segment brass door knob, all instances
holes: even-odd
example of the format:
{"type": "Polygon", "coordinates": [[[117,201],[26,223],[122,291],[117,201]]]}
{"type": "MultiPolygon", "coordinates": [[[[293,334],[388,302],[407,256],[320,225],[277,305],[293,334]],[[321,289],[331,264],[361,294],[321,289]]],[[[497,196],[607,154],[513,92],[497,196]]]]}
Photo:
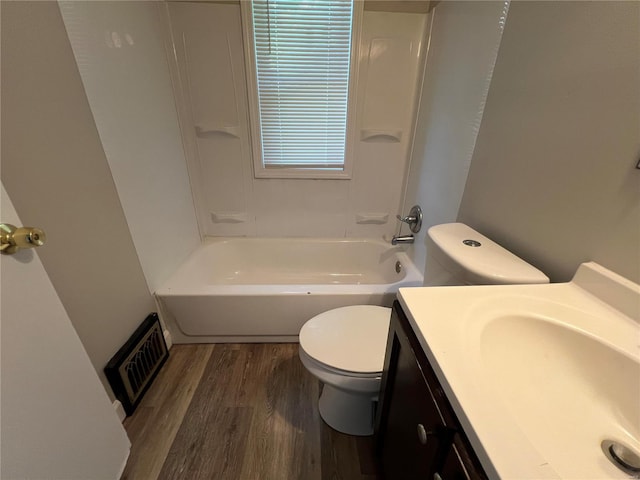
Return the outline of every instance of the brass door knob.
{"type": "Polygon", "coordinates": [[[19,227],[9,224],[0,224],[0,252],[4,254],[12,254],[21,249],[31,248],[44,245],[46,239],[46,233],[41,229],[33,227],[19,227]]]}

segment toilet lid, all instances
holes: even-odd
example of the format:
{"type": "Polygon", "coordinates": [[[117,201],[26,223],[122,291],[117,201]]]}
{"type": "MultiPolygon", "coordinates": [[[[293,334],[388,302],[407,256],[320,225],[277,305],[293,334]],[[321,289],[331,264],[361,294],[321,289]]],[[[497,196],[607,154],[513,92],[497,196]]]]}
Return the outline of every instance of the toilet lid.
{"type": "Polygon", "coordinates": [[[300,345],[306,353],[314,359],[330,367],[350,372],[361,373],[374,373],[383,371],[386,346],[391,313],[391,309],[387,307],[364,305],[359,305],[339,308],[324,312],[307,321],[302,328],[299,335],[300,345]]]}

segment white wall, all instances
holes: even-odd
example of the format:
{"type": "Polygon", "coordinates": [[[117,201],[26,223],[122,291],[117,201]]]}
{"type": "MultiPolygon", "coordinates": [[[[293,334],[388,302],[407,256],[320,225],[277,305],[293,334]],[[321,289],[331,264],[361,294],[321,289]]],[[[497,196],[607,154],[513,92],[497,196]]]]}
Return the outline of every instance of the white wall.
{"type": "Polygon", "coordinates": [[[459,218],[522,256],[547,273],[553,281],[567,281],[581,262],[594,260],[635,282],[640,281],[640,170],[635,169],[640,152],[640,2],[512,2],[466,187],[459,218]]]}
{"type": "MultiPolygon", "coordinates": [[[[427,229],[433,225],[456,221],[490,83],[494,64],[497,55],[508,10],[508,2],[456,2],[439,2],[432,12],[433,17],[420,102],[403,211],[407,214],[412,205],[418,204],[423,208],[424,220],[421,232],[417,234],[413,250],[414,262],[422,269],[425,264],[425,237],[427,229]]],[[[409,233],[405,226],[404,233],[409,233]]]]}
{"type": "Polygon", "coordinates": [[[164,46],[160,18],[161,2],[116,2],[64,1],[59,4],[96,124],[149,289],[153,293],[200,242],[164,46]]]}
{"type": "Polygon", "coordinates": [[[1,37],[2,87],[1,91],[2,181],[24,223],[43,228],[47,234],[47,245],[40,250],[40,258],[94,366],[108,391],[110,390],[102,369],[149,313],[155,309],[153,298],[149,293],[101,143],[58,7],[55,2],[2,2],[1,37]]]}
{"type": "Polygon", "coordinates": [[[400,213],[405,173],[409,163],[409,148],[411,143],[424,55],[425,30],[429,16],[425,14],[414,14],[365,11],[360,49],[359,76],[357,91],[357,137],[361,140],[356,144],[353,178],[350,187],[346,226],[347,236],[365,237],[390,236],[394,234],[398,225],[395,215],[400,213]],[[361,136],[369,129],[401,133],[401,139],[399,143],[371,140],[363,140],[361,136]],[[379,212],[389,214],[388,223],[381,225],[357,222],[357,215],[375,214],[379,212]]]}
{"type": "Polygon", "coordinates": [[[325,237],[366,236],[380,237],[394,233],[396,229],[395,215],[399,211],[414,115],[415,99],[422,56],[426,14],[365,12],[359,62],[360,68],[356,130],[358,140],[362,129],[388,129],[402,131],[401,142],[357,141],[352,180],[253,179],[248,123],[246,79],[243,53],[239,4],[169,3],[168,10],[176,49],[175,82],[183,87],[176,92],[180,99],[183,131],[190,156],[190,168],[202,232],[210,235],[280,236],[321,236],[325,237]],[[219,133],[195,135],[197,125],[229,126],[236,136],[219,133]],[[387,220],[380,224],[361,224],[356,219],[357,214],[385,214],[387,220]]]}

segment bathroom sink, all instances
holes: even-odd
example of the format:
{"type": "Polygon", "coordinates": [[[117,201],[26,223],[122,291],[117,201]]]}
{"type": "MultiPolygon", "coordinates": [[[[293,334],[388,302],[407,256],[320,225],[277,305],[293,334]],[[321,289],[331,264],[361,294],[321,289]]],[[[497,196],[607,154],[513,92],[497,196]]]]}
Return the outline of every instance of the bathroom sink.
{"type": "Polygon", "coordinates": [[[493,478],[561,478],[584,479],[631,478],[634,473],[617,468],[604,452],[603,442],[614,441],[637,453],[640,449],[640,287],[594,264],[582,264],[572,282],[561,284],[505,286],[440,287],[400,289],[400,300],[432,365],[487,473],[493,478]]]}
{"type": "Polygon", "coordinates": [[[640,452],[640,360],[625,352],[567,324],[536,316],[510,315],[494,319],[487,324],[481,334],[481,366],[484,378],[500,398],[514,420],[549,463],[565,478],[607,478],[603,475],[594,475],[606,460],[601,454],[600,444],[604,438],[622,439],[640,452]]]}

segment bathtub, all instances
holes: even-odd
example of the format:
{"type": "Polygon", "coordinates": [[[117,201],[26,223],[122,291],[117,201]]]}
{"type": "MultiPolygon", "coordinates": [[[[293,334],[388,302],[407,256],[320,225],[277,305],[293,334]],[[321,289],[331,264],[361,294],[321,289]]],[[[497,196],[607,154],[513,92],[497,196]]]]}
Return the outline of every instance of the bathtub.
{"type": "Polygon", "coordinates": [[[310,318],[326,310],[348,305],[363,304],[390,306],[399,288],[406,286],[422,286],[422,273],[415,267],[406,253],[407,246],[392,246],[381,241],[369,239],[241,238],[210,238],[203,243],[156,293],[159,308],[175,343],[240,342],[274,342],[297,341],[300,328],[310,318]]]}

